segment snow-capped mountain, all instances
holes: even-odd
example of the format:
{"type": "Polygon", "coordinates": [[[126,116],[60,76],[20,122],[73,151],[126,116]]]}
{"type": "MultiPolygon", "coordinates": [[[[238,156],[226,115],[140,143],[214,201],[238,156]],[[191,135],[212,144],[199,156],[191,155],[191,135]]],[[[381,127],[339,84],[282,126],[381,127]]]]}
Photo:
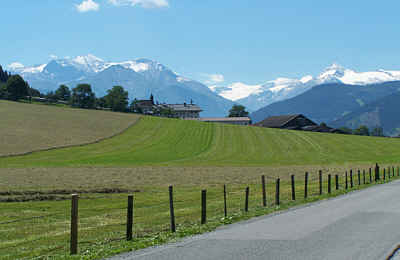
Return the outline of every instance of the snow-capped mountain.
{"type": "Polygon", "coordinates": [[[303,93],[315,86],[327,83],[342,83],[350,85],[365,85],[400,80],[400,71],[391,71],[381,70],[369,72],[357,72],[353,70],[347,69],[337,64],[333,64],[325,69],[319,76],[315,77],[309,75],[299,79],[281,78],[258,85],[247,85],[243,83],[235,83],[226,87],[211,87],[211,90],[228,99],[242,104],[253,111],[273,103],[291,98],[303,93]]]}
{"type": "Polygon", "coordinates": [[[71,58],[53,59],[45,64],[30,66],[25,66],[19,63],[13,63],[7,67],[11,72],[20,74],[31,86],[43,92],[54,91],[61,84],[65,84],[71,88],[75,87],[78,83],[87,83],[91,85],[97,96],[102,96],[106,94],[109,89],[116,85],[123,86],[128,92],[131,100],[135,98],[140,99],[149,98],[150,94],[154,95],[158,102],[177,103],[190,102],[191,99],[204,110],[201,116],[226,116],[228,111],[234,103],[216,94],[203,84],[179,75],[158,62],[147,59],[139,59],[121,62],[107,62],[93,55],[88,55],[71,58]]]}

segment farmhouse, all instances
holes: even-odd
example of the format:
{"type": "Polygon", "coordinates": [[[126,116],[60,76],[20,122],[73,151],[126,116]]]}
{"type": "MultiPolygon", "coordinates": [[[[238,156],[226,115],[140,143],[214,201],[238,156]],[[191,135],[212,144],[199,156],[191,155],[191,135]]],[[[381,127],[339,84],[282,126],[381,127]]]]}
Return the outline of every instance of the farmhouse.
{"type": "Polygon", "coordinates": [[[269,117],[258,123],[254,126],[258,126],[270,128],[276,128],[292,130],[299,130],[316,132],[335,133],[343,133],[342,131],[327,126],[323,124],[319,125],[314,122],[301,114],[297,114],[293,115],[289,115],[273,116],[269,117]]]}
{"type": "Polygon", "coordinates": [[[202,112],[202,109],[198,106],[192,103],[190,104],[184,103],[182,104],[164,104],[160,105],[162,108],[171,110],[173,116],[172,117],[184,119],[191,118],[199,118],[200,116],[200,112],[202,112]]]}
{"type": "Polygon", "coordinates": [[[311,126],[317,126],[317,124],[312,121],[301,114],[297,114],[293,115],[289,115],[273,116],[267,118],[260,122],[254,125],[258,126],[270,128],[276,128],[287,129],[298,130],[304,127],[311,126]]]}
{"type": "Polygon", "coordinates": [[[201,118],[197,119],[200,121],[207,122],[224,123],[226,124],[243,125],[250,125],[251,123],[251,119],[248,117],[225,117],[221,118],[201,118]]]}

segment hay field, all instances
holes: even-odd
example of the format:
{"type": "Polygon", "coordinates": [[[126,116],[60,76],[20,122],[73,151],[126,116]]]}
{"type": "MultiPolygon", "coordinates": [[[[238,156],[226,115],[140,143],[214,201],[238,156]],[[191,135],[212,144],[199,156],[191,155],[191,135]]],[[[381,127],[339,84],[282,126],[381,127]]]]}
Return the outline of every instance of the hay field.
{"type": "Polygon", "coordinates": [[[93,142],[100,139],[114,135],[122,131],[134,123],[139,118],[131,114],[116,113],[101,111],[74,109],[63,107],[59,107],[44,105],[37,105],[13,102],[0,100],[0,156],[15,154],[19,154],[56,147],[84,144],[93,142]]]}
{"type": "Polygon", "coordinates": [[[368,137],[283,130],[208,123],[182,120],[151,117],[143,117],[139,122],[121,135],[95,144],[77,147],[58,149],[9,158],[0,158],[0,168],[49,167],[122,167],[155,166],[223,166],[234,167],[317,165],[341,165],[370,164],[375,162],[386,163],[396,163],[400,157],[400,139],[368,137]]]}

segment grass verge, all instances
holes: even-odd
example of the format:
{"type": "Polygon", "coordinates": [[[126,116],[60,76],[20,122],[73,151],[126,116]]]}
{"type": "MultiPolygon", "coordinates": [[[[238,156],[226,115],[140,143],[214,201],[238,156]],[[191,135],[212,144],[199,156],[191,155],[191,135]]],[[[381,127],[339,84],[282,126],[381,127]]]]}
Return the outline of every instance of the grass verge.
{"type": "MultiPolygon", "coordinates": [[[[340,195],[350,191],[366,188],[374,184],[369,182],[369,171],[366,172],[366,185],[361,170],[360,177],[360,185],[358,185],[358,173],[353,171],[353,189],[348,177],[348,190],[345,189],[345,180],[342,173],[340,177],[339,190],[335,190],[334,179],[332,177],[332,193],[327,195],[327,175],[324,173],[323,186],[323,195],[319,195],[318,173],[310,173],[309,182],[308,198],[304,200],[304,174],[296,175],[296,201],[291,201],[291,189],[290,182],[283,177],[281,181],[280,205],[275,205],[275,178],[267,176],[267,193],[268,207],[262,207],[262,197],[260,180],[256,180],[250,183],[228,183],[227,202],[228,216],[224,218],[223,207],[223,187],[219,185],[208,184],[201,187],[195,186],[174,186],[175,211],[177,227],[177,233],[169,233],[169,213],[168,190],[164,188],[145,187],[134,194],[135,201],[134,220],[134,241],[124,241],[125,231],[127,194],[123,193],[110,194],[92,193],[81,194],[79,205],[79,256],[68,256],[69,237],[70,201],[49,201],[14,203],[0,203],[2,209],[0,213],[0,251],[1,259],[99,259],[120,253],[179,240],[183,237],[203,233],[213,230],[219,226],[283,210],[307,203],[340,195]],[[200,190],[207,188],[207,201],[208,221],[206,225],[200,225],[200,190]],[[247,186],[250,187],[249,212],[244,212],[244,191],[247,186]]],[[[398,179],[398,172],[390,180],[386,171],[386,182],[398,179]]]]}

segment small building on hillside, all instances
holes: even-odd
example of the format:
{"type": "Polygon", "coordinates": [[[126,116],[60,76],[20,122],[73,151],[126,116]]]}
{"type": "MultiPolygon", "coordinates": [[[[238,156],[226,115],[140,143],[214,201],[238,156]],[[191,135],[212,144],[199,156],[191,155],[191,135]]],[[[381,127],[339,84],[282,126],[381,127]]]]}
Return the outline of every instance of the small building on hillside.
{"type": "Polygon", "coordinates": [[[220,118],[200,118],[197,120],[204,122],[208,122],[221,123],[239,125],[250,125],[251,123],[251,119],[248,117],[222,117],[220,118]]]}
{"type": "Polygon", "coordinates": [[[201,108],[195,104],[191,103],[191,104],[184,103],[182,104],[166,104],[158,105],[162,108],[167,109],[171,111],[172,117],[177,118],[185,119],[190,118],[199,118],[200,116],[200,112],[202,112],[201,108]]]}
{"type": "Polygon", "coordinates": [[[312,126],[318,126],[317,124],[312,121],[301,114],[297,114],[293,115],[289,115],[273,116],[267,118],[260,122],[255,124],[257,126],[265,127],[270,128],[277,128],[286,129],[299,130],[303,127],[312,126]]]}
{"type": "Polygon", "coordinates": [[[345,133],[339,129],[331,128],[324,124],[319,125],[314,122],[301,114],[294,114],[296,115],[291,115],[271,116],[254,125],[257,126],[271,128],[277,128],[291,130],[299,130],[316,132],[333,133],[345,133]]]}
{"type": "Polygon", "coordinates": [[[149,115],[153,114],[154,109],[155,107],[154,98],[152,94],[151,95],[149,100],[139,100],[135,99],[133,103],[134,103],[133,107],[134,111],[140,113],[149,115]]]}

